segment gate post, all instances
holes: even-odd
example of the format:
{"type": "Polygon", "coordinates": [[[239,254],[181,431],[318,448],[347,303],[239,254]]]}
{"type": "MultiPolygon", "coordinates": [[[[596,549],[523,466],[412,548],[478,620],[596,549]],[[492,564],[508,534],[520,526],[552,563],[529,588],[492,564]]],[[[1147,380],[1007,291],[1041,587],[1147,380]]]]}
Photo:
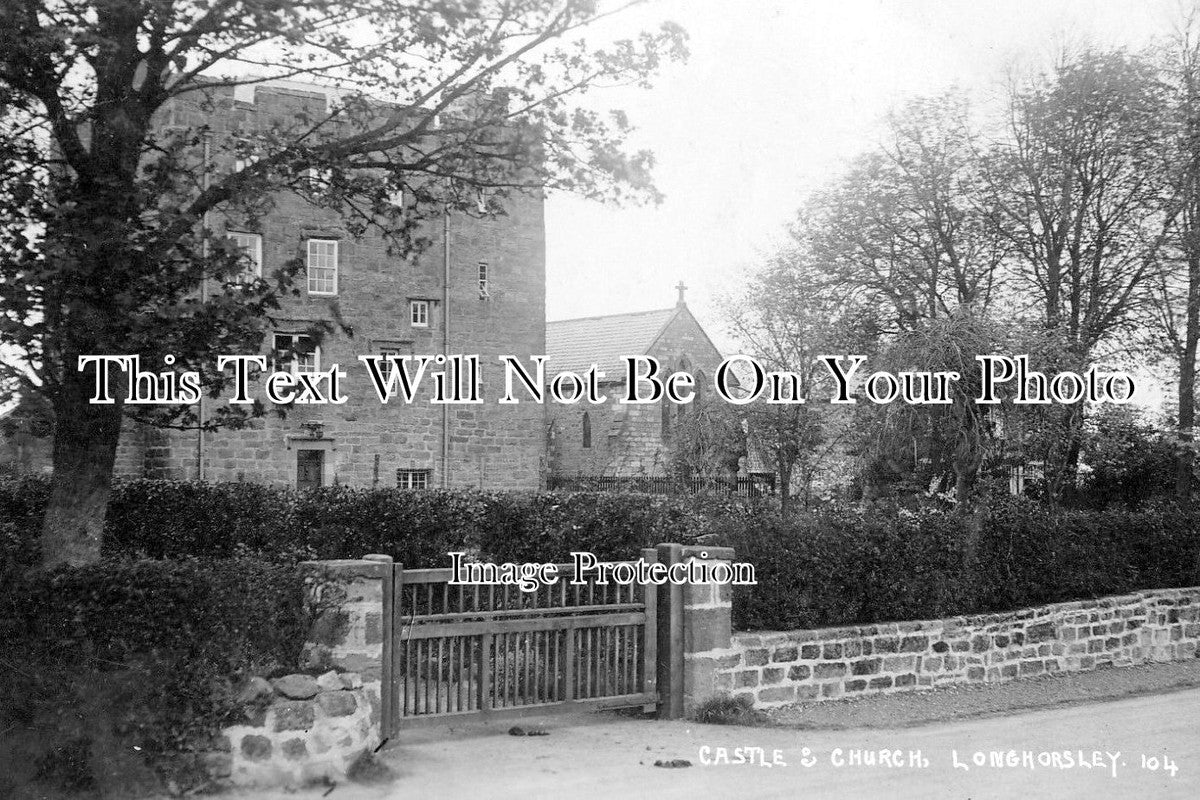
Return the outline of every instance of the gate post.
{"type": "MultiPolygon", "coordinates": [[[[657,609],[657,684],[660,695],[659,718],[674,719],[682,717],[684,713],[684,697],[683,676],[684,664],[683,641],[683,586],[668,582],[659,589],[657,609]]],[[[658,562],[665,565],[668,570],[683,560],[683,548],[680,544],[661,543],[657,546],[658,562]]]]}
{"type": "Polygon", "coordinates": [[[395,596],[395,579],[398,571],[402,576],[402,567],[395,564],[392,557],[384,554],[368,554],[363,556],[363,560],[380,563],[380,570],[382,597],[381,623],[382,644],[380,678],[380,718],[381,740],[385,741],[395,733],[397,721],[398,701],[393,660],[395,656],[394,638],[397,619],[400,615],[400,598],[395,596]]]}
{"type": "MultiPolygon", "coordinates": [[[[682,643],[682,690],[679,702],[682,714],[691,714],[698,705],[716,692],[715,675],[717,669],[726,666],[730,658],[737,659],[737,654],[730,655],[732,636],[732,585],[717,583],[690,583],[683,586],[682,643]]],[[[682,547],[682,557],[685,562],[700,561],[733,564],[734,550],[728,547],[698,546],[682,547]]]]}
{"type": "MultiPolygon", "coordinates": [[[[658,687],[661,699],[659,717],[666,719],[682,718],[714,691],[714,670],[723,663],[722,657],[730,646],[732,633],[731,614],[732,586],[707,583],[681,585],[669,583],[661,587],[658,611],[658,687]]],[[[732,547],[684,546],[677,544],[659,544],[658,559],[670,569],[672,565],[696,561],[719,561],[731,563],[735,557],[732,547]]]]}

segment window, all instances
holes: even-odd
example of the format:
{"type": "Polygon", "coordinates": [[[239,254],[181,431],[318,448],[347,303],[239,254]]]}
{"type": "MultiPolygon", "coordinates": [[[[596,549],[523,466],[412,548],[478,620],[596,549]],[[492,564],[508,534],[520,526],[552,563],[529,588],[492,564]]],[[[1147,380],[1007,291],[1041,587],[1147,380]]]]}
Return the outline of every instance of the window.
{"type": "Polygon", "coordinates": [[[488,200],[483,188],[477,188],[475,191],[475,202],[478,213],[485,214],[488,212],[488,200]]]}
{"type": "Polygon", "coordinates": [[[661,437],[664,442],[670,440],[671,424],[671,404],[665,396],[661,400],[661,437]]]}
{"type": "MultiPolygon", "coordinates": [[[[386,384],[391,378],[392,371],[398,367],[395,361],[390,358],[393,356],[400,356],[404,354],[399,348],[391,347],[381,347],[377,349],[377,353],[384,357],[379,363],[379,372],[385,383],[386,384]]],[[[398,393],[398,386],[394,393],[398,393]]]]}
{"type": "Polygon", "coordinates": [[[397,470],[397,487],[403,489],[420,490],[429,488],[429,483],[431,471],[427,469],[408,469],[402,468],[397,470]]]}
{"type": "Polygon", "coordinates": [[[582,418],[582,448],[589,449],[592,445],[592,436],[590,416],[588,412],[585,411],[582,418]]]}
{"type": "Polygon", "coordinates": [[[429,327],[429,301],[425,300],[412,300],[410,303],[410,318],[412,327],[429,327]]]}
{"type": "Polygon", "coordinates": [[[401,186],[390,189],[387,195],[387,202],[395,207],[402,208],[405,206],[405,190],[403,186],[401,186]]]}
{"type": "Polygon", "coordinates": [[[232,231],[228,231],[227,236],[243,251],[248,262],[243,271],[236,277],[235,282],[242,283],[248,283],[262,276],[262,238],[260,234],[232,231]]]}
{"type": "Polygon", "coordinates": [[[307,240],[307,292],[312,295],[336,295],[338,274],[338,240],[311,239],[307,240]]]}
{"type": "Polygon", "coordinates": [[[311,337],[304,334],[276,333],[273,338],[274,361],[275,369],[294,373],[308,373],[320,371],[320,347],[316,346],[311,337]]]}
{"type": "Polygon", "coordinates": [[[489,266],[487,262],[480,261],[477,265],[479,293],[480,298],[490,298],[489,285],[489,266]]]}
{"type": "Polygon", "coordinates": [[[297,450],[296,475],[296,485],[298,489],[306,489],[317,488],[323,485],[324,459],[325,451],[316,449],[297,450]]]}

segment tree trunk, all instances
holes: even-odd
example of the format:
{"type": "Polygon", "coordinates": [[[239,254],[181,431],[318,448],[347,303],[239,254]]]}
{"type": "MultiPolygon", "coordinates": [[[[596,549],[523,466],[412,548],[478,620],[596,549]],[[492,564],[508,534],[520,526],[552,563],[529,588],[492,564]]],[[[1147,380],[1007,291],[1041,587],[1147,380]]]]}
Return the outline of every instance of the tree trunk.
{"type": "Polygon", "coordinates": [[[1192,443],[1194,438],[1192,431],[1195,420],[1195,391],[1194,387],[1197,344],[1200,339],[1200,254],[1188,253],[1188,286],[1184,351],[1180,363],[1178,394],[1179,415],[1178,426],[1180,431],[1181,445],[1177,462],[1175,489],[1177,501],[1185,508],[1189,508],[1191,503],[1193,459],[1192,443]]]}
{"type": "Polygon", "coordinates": [[[791,494],[790,489],[792,468],[792,464],[788,463],[786,459],[781,458],[778,463],[780,506],[781,514],[785,515],[790,512],[791,502],[791,494]]]}
{"type": "Polygon", "coordinates": [[[122,417],[120,404],[88,404],[93,390],[93,374],[89,368],[88,374],[67,372],[64,384],[55,399],[55,429],[51,489],[42,529],[42,562],[48,567],[64,564],[75,566],[94,562],[100,558],[103,531],[122,417]]]}

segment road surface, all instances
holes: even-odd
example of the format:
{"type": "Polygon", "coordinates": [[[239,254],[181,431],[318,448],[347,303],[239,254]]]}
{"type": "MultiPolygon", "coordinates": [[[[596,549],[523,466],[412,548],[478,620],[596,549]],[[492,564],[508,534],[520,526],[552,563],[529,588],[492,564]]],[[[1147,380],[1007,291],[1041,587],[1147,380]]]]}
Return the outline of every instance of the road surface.
{"type": "Polygon", "coordinates": [[[410,732],[384,750],[384,760],[398,774],[394,783],[376,787],[340,785],[328,793],[331,800],[408,800],[416,798],[521,798],[798,798],[1084,798],[1200,798],[1200,688],[1108,702],[901,729],[803,730],[698,725],[690,722],[657,722],[606,716],[547,720],[550,736],[518,737],[504,733],[512,723],[454,731],[410,732]],[[659,768],[655,760],[690,760],[691,767],[659,768]]]}

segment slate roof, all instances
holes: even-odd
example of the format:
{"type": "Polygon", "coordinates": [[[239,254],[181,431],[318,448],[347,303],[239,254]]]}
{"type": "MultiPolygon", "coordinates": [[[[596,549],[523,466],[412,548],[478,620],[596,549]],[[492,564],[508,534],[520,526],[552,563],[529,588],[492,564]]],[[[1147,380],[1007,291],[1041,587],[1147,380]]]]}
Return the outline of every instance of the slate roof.
{"type": "Polygon", "coordinates": [[[606,374],[605,380],[621,380],[625,369],[622,357],[645,354],[679,310],[679,306],[669,309],[547,322],[546,334],[547,375],[557,371],[567,370],[582,373],[595,364],[606,374]]]}

